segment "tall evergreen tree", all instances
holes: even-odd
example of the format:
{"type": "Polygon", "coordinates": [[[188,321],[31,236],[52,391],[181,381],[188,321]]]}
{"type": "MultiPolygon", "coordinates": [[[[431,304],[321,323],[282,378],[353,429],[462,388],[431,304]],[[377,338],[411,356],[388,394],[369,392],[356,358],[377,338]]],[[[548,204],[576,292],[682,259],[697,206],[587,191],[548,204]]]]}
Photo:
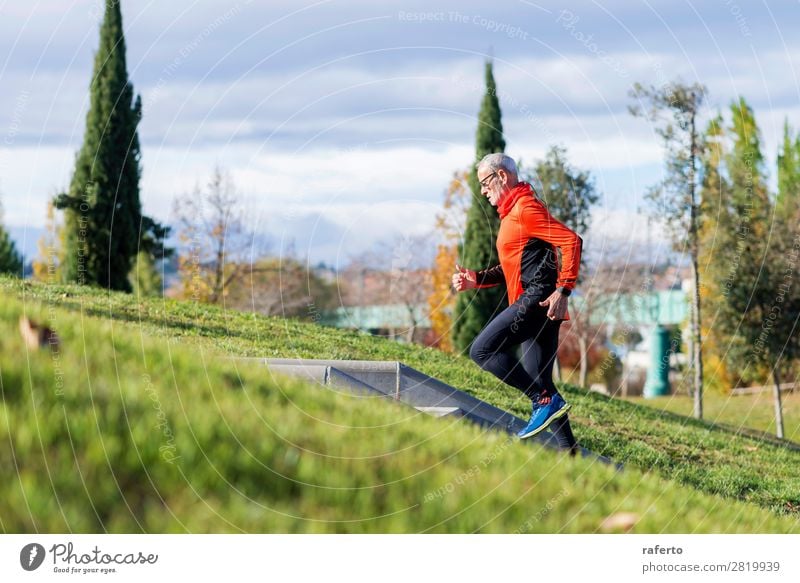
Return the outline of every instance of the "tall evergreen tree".
{"type": "Polygon", "coordinates": [[[783,141],[777,159],[778,197],[777,195],[776,209],[781,219],[785,220],[794,215],[800,206],[800,134],[792,137],[792,131],[787,119],[785,120],[783,141]]]}
{"type": "Polygon", "coordinates": [[[729,370],[736,370],[739,384],[760,383],[770,376],[773,381],[777,435],[783,438],[783,425],[779,386],[783,361],[796,355],[797,292],[793,282],[798,257],[791,255],[792,241],[791,229],[784,220],[772,223],[773,209],[769,194],[760,137],[753,111],[743,98],[731,105],[732,123],[729,132],[733,142],[731,151],[725,158],[731,186],[731,210],[737,242],[734,254],[727,252],[730,269],[723,295],[719,298],[720,308],[716,324],[726,337],[725,354],[729,370]],[[783,280],[787,273],[792,277],[783,280]]]}
{"type": "Polygon", "coordinates": [[[730,178],[733,225],[738,238],[735,261],[735,277],[730,278],[726,298],[731,310],[730,317],[720,323],[729,327],[733,341],[727,351],[731,364],[741,371],[743,382],[750,382],[757,379],[754,369],[744,370],[743,366],[752,345],[741,327],[744,319],[758,320],[760,316],[756,313],[761,305],[768,302],[775,290],[769,290],[767,272],[770,268],[767,252],[767,242],[770,237],[772,208],[767,185],[766,171],[759,130],[752,110],[743,97],[731,104],[731,125],[728,131],[732,141],[731,151],[726,157],[727,172],[730,178]]]}
{"type": "MultiPolygon", "coordinates": [[[[499,214],[481,194],[477,176],[477,167],[473,165],[469,177],[469,185],[474,198],[468,214],[460,262],[463,266],[477,270],[497,265],[499,260],[495,245],[496,236],[499,228],[499,214]]],[[[502,285],[491,288],[464,292],[458,295],[453,318],[453,342],[457,350],[465,351],[480,331],[503,306],[505,299],[505,289],[502,285]]],[[[483,98],[479,114],[476,141],[476,163],[488,154],[504,152],[505,146],[502,127],[500,107],[491,62],[485,64],[486,93],[483,98]]]]}
{"type": "Polygon", "coordinates": [[[87,116],[83,145],[78,154],[69,191],[56,197],[56,207],[65,210],[65,251],[63,274],[65,280],[127,291],[131,290],[129,277],[137,252],[144,251],[155,256],[163,254],[163,239],[169,230],[142,214],[139,196],[140,150],[137,128],[142,112],[141,97],[134,98],[133,88],[128,79],[120,0],[106,0],[105,16],[100,28],[100,43],[95,58],[93,77],[90,86],[90,106],[87,116]]]}

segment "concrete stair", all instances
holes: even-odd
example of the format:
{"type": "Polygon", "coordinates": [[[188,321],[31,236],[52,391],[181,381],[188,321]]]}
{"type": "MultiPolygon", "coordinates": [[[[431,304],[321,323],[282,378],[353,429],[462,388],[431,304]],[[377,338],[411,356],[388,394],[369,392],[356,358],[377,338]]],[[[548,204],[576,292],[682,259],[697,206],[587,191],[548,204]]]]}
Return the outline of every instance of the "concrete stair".
{"type": "MultiPolygon", "coordinates": [[[[271,372],[304,379],[331,389],[366,398],[374,398],[396,401],[433,417],[462,418],[487,429],[515,434],[526,425],[526,421],[404,364],[397,361],[237,358],[237,361],[257,362],[267,366],[271,372]]],[[[544,432],[531,439],[548,447],[558,449],[557,443],[552,433],[544,432]]],[[[581,455],[595,458],[606,463],[613,463],[608,459],[581,448],[581,455]]]]}

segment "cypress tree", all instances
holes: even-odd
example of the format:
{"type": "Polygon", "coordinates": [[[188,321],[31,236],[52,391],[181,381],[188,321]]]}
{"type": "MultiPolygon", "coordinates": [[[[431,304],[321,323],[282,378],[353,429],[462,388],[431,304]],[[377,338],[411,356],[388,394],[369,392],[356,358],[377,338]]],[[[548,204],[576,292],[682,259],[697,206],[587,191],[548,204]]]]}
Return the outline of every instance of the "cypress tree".
{"type": "Polygon", "coordinates": [[[66,281],[97,285],[117,290],[130,291],[131,285],[128,277],[138,251],[143,250],[157,256],[163,254],[163,240],[168,230],[149,218],[142,216],[139,196],[140,150],[137,128],[142,112],[141,97],[134,98],[133,88],[128,79],[120,0],[107,0],[90,89],[90,102],[83,145],[78,154],[69,191],[56,197],[56,207],[65,210],[65,252],[63,274],[66,281]]]}
{"type": "MultiPolygon", "coordinates": [[[[477,270],[497,265],[499,261],[495,242],[500,220],[497,212],[481,194],[477,176],[477,168],[473,165],[468,180],[473,199],[468,214],[463,243],[460,254],[460,263],[467,268],[477,270]]],[[[466,291],[459,294],[456,304],[453,321],[453,342],[458,351],[466,350],[479,332],[505,304],[505,286],[498,286],[493,288],[466,291]]],[[[485,64],[486,93],[483,98],[479,114],[476,141],[476,163],[488,154],[504,152],[505,146],[502,127],[500,107],[491,62],[485,64]]]]}

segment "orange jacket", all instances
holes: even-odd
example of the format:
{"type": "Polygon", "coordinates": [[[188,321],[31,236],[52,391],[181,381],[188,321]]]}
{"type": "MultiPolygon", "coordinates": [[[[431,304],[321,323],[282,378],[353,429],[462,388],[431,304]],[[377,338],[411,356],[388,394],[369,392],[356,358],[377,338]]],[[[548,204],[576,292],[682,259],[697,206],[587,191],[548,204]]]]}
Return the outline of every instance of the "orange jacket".
{"type": "Polygon", "coordinates": [[[506,281],[509,304],[513,304],[525,290],[536,288],[542,291],[543,299],[558,287],[574,289],[579,271],[583,241],[579,235],[552,216],[542,202],[537,198],[530,184],[521,182],[505,195],[498,207],[501,217],[501,222],[496,243],[500,265],[478,272],[477,282],[480,287],[490,287],[506,281]],[[561,250],[562,260],[559,266],[555,247],[561,250]]]}

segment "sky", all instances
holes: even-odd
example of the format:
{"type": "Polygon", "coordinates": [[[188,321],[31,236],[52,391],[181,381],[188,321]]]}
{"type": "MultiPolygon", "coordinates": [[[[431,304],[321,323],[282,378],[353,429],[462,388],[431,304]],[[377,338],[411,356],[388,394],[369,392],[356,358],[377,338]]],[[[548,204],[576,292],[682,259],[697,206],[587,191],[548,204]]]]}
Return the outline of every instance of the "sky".
{"type": "MultiPolygon", "coordinates": [[[[664,233],[647,218],[642,195],[662,176],[663,150],[651,123],[630,116],[628,92],[634,82],[658,86],[676,78],[705,84],[710,91],[704,118],[726,108],[741,95],[754,107],[771,170],[785,119],[800,127],[800,88],[796,68],[799,57],[800,2],[743,0],[560,2],[522,0],[422,2],[384,2],[352,0],[188,1],[122,0],[130,80],[143,101],[141,195],[144,213],[170,223],[173,201],[207,181],[216,164],[231,172],[251,225],[276,254],[288,252],[339,267],[378,244],[421,236],[431,231],[451,175],[472,163],[485,60],[492,59],[502,110],[507,154],[531,165],[554,143],[566,147],[572,164],[593,174],[601,197],[586,244],[594,253],[664,240],[664,233]]],[[[85,126],[89,85],[104,3],[100,0],[0,2],[0,191],[5,221],[19,245],[32,254],[44,223],[47,200],[68,185],[85,126]]]]}

